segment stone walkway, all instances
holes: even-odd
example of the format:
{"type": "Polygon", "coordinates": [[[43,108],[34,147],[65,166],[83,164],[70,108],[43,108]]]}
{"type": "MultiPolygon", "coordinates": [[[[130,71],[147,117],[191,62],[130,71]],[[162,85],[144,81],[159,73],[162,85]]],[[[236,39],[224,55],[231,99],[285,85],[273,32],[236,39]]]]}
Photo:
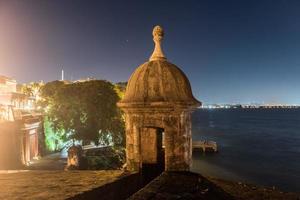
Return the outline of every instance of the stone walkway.
{"type": "MultiPolygon", "coordinates": [[[[124,174],[124,172],[120,170],[91,171],[42,171],[38,170],[26,171],[14,171],[12,170],[7,172],[3,171],[0,174],[0,199],[5,199],[14,200],[18,199],[27,200],[33,200],[37,199],[41,200],[46,199],[53,199],[58,200],[70,198],[82,193],[93,190],[94,189],[113,182],[120,179],[121,177],[128,176],[128,174],[124,174]]],[[[107,195],[104,192],[103,195],[107,195]]]]}
{"type": "Polygon", "coordinates": [[[30,166],[27,167],[28,170],[63,170],[67,163],[67,159],[65,155],[61,153],[55,153],[43,157],[38,160],[33,160],[30,165],[30,166]]]}
{"type": "Polygon", "coordinates": [[[64,199],[75,200],[98,199],[105,200],[120,200],[125,199],[130,196],[130,200],[171,200],[175,199],[186,200],[199,200],[203,199],[216,200],[224,200],[237,199],[246,200],[250,199],[257,200],[299,200],[300,196],[292,193],[285,193],[269,188],[270,189],[245,184],[215,179],[207,179],[198,174],[187,172],[165,172],[154,180],[141,190],[140,177],[138,173],[134,174],[118,170],[113,170],[91,171],[86,170],[76,171],[58,171],[54,170],[50,171],[44,170],[11,170],[7,171],[3,170],[0,173],[0,199],[4,199],[15,200],[19,199],[26,200],[45,200],[51,199],[60,200],[64,199]]]}

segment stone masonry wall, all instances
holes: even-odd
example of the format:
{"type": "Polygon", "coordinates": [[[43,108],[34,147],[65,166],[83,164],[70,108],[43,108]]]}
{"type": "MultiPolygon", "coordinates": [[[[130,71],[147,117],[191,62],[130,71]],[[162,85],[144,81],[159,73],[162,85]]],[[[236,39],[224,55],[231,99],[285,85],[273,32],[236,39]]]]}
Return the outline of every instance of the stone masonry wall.
{"type": "Polygon", "coordinates": [[[154,136],[149,133],[147,127],[160,128],[164,129],[165,141],[165,171],[189,171],[191,164],[191,154],[192,156],[191,147],[191,131],[190,112],[182,112],[180,113],[165,113],[161,114],[157,113],[138,114],[132,113],[126,115],[126,142],[127,164],[128,170],[135,171],[139,171],[143,162],[151,162],[155,160],[154,156],[157,152],[157,148],[153,140],[156,140],[154,136]]]}

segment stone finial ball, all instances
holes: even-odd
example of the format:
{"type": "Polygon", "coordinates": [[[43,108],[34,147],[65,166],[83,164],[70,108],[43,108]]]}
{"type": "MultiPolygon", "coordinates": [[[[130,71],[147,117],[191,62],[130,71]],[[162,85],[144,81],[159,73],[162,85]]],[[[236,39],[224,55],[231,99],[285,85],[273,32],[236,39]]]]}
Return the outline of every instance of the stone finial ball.
{"type": "Polygon", "coordinates": [[[163,27],[161,27],[157,25],[157,26],[154,27],[153,32],[153,37],[155,38],[159,38],[160,39],[164,36],[164,32],[162,28],[163,27]]]}

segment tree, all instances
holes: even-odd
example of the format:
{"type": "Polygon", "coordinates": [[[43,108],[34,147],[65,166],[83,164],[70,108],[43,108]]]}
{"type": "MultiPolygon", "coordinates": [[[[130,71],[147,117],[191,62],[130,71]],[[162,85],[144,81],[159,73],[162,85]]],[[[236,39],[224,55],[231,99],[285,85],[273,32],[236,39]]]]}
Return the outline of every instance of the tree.
{"type": "Polygon", "coordinates": [[[60,89],[65,83],[61,81],[54,81],[46,84],[41,88],[40,93],[40,97],[41,97],[38,103],[43,109],[45,111],[44,115],[49,115],[48,110],[51,109],[50,111],[53,111],[51,110],[55,109],[55,104],[59,103],[55,101],[57,93],[60,89]]]}
{"type": "Polygon", "coordinates": [[[44,85],[43,82],[32,82],[28,84],[23,84],[21,87],[21,92],[29,97],[33,97],[38,98],[39,96],[40,91],[43,85],[44,85]]]}
{"type": "Polygon", "coordinates": [[[127,84],[127,82],[117,82],[119,83],[115,83],[115,89],[118,95],[121,99],[124,97],[127,84]]]}
{"type": "Polygon", "coordinates": [[[41,96],[43,100],[41,103],[45,109],[45,113],[50,121],[54,130],[59,131],[64,130],[64,132],[69,139],[73,139],[80,140],[84,142],[89,142],[93,141],[97,144],[102,143],[108,145],[111,139],[115,145],[120,145],[124,144],[124,122],[121,111],[116,105],[120,98],[117,93],[113,84],[107,81],[99,80],[90,80],[92,81],[78,82],[69,84],[64,82],[58,81],[48,83],[41,89],[41,96]]]}

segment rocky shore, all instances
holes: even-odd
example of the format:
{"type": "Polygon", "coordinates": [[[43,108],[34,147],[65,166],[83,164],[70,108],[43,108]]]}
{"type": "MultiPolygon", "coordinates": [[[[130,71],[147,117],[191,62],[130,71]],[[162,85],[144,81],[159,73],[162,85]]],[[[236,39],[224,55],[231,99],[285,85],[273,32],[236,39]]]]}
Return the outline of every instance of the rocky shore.
{"type": "Polygon", "coordinates": [[[264,187],[240,182],[236,182],[220,179],[209,177],[208,176],[208,180],[212,182],[216,185],[220,187],[226,192],[233,196],[235,199],[252,200],[300,200],[300,193],[284,192],[274,187],[264,187]]]}

